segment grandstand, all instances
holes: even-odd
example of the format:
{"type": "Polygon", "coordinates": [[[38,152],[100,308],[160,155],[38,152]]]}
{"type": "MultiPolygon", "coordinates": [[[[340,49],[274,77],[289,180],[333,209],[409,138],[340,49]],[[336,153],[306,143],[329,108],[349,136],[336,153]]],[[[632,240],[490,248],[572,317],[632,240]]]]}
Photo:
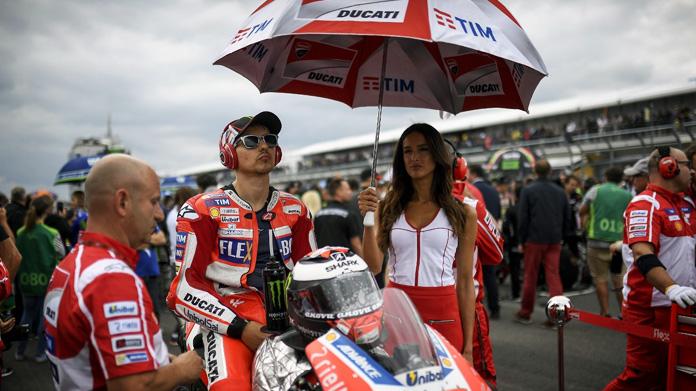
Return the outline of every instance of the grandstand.
{"type": "MultiPolygon", "coordinates": [[[[547,158],[555,169],[582,169],[585,176],[598,176],[607,166],[631,164],[658,145],[684,145],[696,140],[696,85],[685,85],[628,91],[600,96],[584,97],[531,105],[529,113],[510,110],[493,109],[461,114],[450,119],[431,123],[462,152],[470,164],[482,164],[493,171],[492,176],[520,177],[525,174],[524,159],[547,158]],[[496,163],[492,158],[505,161],[496,163]]],[[[280,186],[293,181],[315,183],[335,175],[354,177],[371,164],[373,132],[366,129],[365,134],[314,144],[284,155],[283,160],[272,176],[274,184],[280,186]]],[[[378,170],[384,173],[389,167],[395,143],[406,126],[381,133],[378,170]]],[[[206,172],[215,173],[220,183],[231,181],[230,174],[218,162],[182,170],[176,175],[188,175],[206,172]]]]}

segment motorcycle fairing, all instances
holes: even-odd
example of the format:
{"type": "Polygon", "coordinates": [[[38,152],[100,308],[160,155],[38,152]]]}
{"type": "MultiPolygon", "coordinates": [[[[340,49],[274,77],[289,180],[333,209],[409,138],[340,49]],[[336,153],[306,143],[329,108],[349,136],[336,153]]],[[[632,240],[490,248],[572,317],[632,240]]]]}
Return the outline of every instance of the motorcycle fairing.
{"type": "Polygon", "coordinates": [[[385,391],[402,389],[403,385],[383,368],[366,352],[349,339],[333,328],[324,335],[308,345],[305,350],[307,356],[324,390],[334,391],[345,390],[376,390],[385,391]]]}
{"type": "Polygon", "coordinates": [[[442,369],[442,376],[445,390],[456,390],[489,391],[491,390],[481,376],[474,370],[472,365],[438,332],[426,324],[426,328],[442,369]]]}

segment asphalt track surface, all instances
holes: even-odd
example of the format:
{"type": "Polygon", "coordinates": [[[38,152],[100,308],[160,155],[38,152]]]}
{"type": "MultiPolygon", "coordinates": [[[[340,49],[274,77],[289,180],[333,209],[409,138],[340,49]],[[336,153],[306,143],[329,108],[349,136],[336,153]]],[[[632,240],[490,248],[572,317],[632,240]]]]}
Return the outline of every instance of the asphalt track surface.
{"type": "MultiPolygon", "coordinates": [[[[493,344],[495,362],[498,374],[498,389],[503,391],[512,390],[558,390],[557,342],[557,331],[542,326],[545,319],[544,309],[537,304],[532,318],[534,324],[524,325],[514,322],[514,314],[519,308],[519,303],[509,300],[501,300],[501,320],[491,321],[491,333],[493,344]]],[[[566,325],[564,333],[565,361],[565,389],[569,391],[593,391],[600,390],[623,369],[625,358],[625,335],[574,321],[566,325]]],[[[5,366],[13,368],[15,372],[2,380],[2,390],[52,390],[53,386],[48,363],[39,364],[29,360],[20,362],[14,360],[14,346],[3,354],[5,366]]],[[[594,291],[571,297],[574,305],[578,308],[589,311],[596,312],[598,308],[594,291]]],[[[167,336],[174,324],[174,318],[168,313],[164,313],[162,319],[163,333],[167,336]]],[[[501,288],[501,296],[505,297],[510,289],[504,284],[501,288]]],[[[31,341],[27,349],[27,353],[33,352],[35,342],[31,341]]],[[[611,313],[617,313],[617,304],[612,302],[611,313]]],[[[538,297],[538,302],[546,302],[546,297],[538,297]]],[[[171,353],[177,353],[177,348],[170,346],[171,353]]]]}

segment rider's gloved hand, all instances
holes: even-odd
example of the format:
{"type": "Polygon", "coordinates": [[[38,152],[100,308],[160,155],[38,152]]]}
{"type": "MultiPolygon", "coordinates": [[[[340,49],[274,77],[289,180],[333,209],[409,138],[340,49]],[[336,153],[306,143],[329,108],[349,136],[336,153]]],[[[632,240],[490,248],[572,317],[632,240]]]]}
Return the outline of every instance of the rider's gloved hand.
{"type": "Polygon", "coordinates": [[[696,289],[689,287],[673,284],[666,289],[665,293],[669,298],[672,301],[678,304],[680,307],[685,308],[688,306],[696,304],[696,289]]]}

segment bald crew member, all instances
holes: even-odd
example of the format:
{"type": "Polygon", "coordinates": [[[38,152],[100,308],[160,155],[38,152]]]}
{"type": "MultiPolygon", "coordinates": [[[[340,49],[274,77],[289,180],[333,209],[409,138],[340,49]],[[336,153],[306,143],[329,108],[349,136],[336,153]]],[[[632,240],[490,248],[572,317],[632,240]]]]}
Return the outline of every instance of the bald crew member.
{"type": "Polygon", "coordinates": [[[154,170],[142,161],[126,155],[116,154],[104,157],[95,164],[85,181],[86,205],[90,217],[87,226],[75,248],[56,268],[50,281],[44,310],[47,344],[47,355],[52,365],[53,380],[57,390],[77,389],[140,390],[170,390],[179,384],[195,381],[202,369],[202,360],[194,351],[177,356],[169,355],[157,320],[153,312],[153,303],[143,282],[134,272],[138,257],[135,249],[147,242],[155,227],[156,221],[164,217],[159,205],[159,180],[154,170]]]}

